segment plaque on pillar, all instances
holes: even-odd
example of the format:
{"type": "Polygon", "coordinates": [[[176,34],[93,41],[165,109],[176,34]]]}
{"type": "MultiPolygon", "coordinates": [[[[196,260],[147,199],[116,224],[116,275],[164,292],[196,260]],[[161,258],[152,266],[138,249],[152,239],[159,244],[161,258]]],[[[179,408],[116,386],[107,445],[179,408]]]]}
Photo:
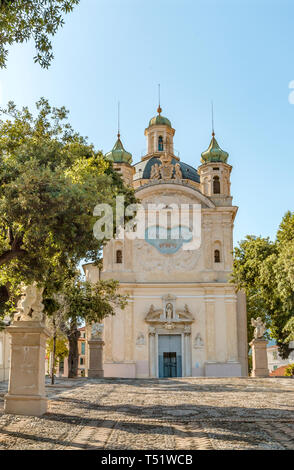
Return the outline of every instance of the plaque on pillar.
{"type": "Polygon", "coordinates": [[[88,342],[89,353],[88,376],[88,378],[104,378],[103,359],[103,349],[104,343],[102,338],[103,328],[103,324],[96,323],[92,325],[91,332],[91,338],[88,342]]]}

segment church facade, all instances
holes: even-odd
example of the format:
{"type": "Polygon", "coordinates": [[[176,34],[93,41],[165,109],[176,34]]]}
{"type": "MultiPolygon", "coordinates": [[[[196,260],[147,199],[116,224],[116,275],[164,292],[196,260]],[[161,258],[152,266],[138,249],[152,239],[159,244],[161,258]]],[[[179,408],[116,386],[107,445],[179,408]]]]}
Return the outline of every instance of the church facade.
{"type": "Polygon", "coordinates": [[[234,221],[238,208],[232,204],[230,189],[230,176],[232,168],[228,163],[228,153],[220,148],[213,132],[209,148],[201,154],[201,162],[197,169],[181,161],[175,153],[173,142],[175,131],[168,119],[162,116],[160,106],[156,116],[151,119],[145,131],[147,142],[147,152],[138,163],[132,165],[132,155],[124,149],[119,133],[115,146],[105,157],[112,160],[115,170],[121,174],[126,184],[134,187],[136,196],[144,207],[160,204],[159,217],[163,216],[168,221],[165,236],[158,237],[161,227],[158,219],[145,229],[144,238],[110,240],[104,250],[102,271],[90,264],[84,266],[87,279],[93,282],[108,278],[117,279],[120,283],[120,290],[129,296],[128,305],[124,310],[118,310],[115,316],[104,319],[104,373],[106,377],[158,377],[213,376],[222,377],[247,375],[247,338],[246,305],[244,293],[236,291],[235,286],[228,281],[232,269],[233,231],[234,221]],[[200,243],[190,248],[182,232],[190,228],[173,222],[173,212],[177,205],[183,207],[199,207],[198,232],[200,243]]]}

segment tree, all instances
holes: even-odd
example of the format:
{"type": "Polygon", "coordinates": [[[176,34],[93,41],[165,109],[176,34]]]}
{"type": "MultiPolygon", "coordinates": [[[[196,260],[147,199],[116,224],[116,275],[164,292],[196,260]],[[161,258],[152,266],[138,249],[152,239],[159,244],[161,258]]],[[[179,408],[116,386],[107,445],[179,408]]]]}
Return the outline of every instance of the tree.
{"type": "Polygon", "coordinates": [[[51,337],[47,344],[47,355],[49,359],[52,358],[50,374],[51,378],[51,384],[55,383],[54,377],[56,373],[56,367],[58,363],[68,356],[69,352],[67,345],[68,343],[67,338],[63,335],[59,334],[55,337],[51,337]]]}
{"type": "Polygon", "coordinates": [[[76,377],[78,370],[78,339],[80,335],[78,328],[84,323],[88,324],[100,322],[106,317],[110,315],[114,315],[117,308],[124,309],[127,303],[127,296],[119,294],[118,290],[119,282],[114,280],[101,280],[93,284],[83,280],[79,276],[66,282],[63,288],[61,297],[62,299],[61,304],[64,316],[64,331],[67,336],[69,344],[69,355],[68,357],[69,377],[76,377]]]}
{"type": "Polygon", "coordinates": [[[79,3],[79,0],[0,0],[0,68],[6,67],[8,52],[7,46],[17,43],[22,43],[30,39],[34,40],[37,53],[33,60],[39,64],[44,68],[48,68],[53,58],[52,47],[49,37],[54,36],[58,29],[64,25],[64,15],[72,11],[75,6],[79,3]]]}
{"type": "Polygon", "coordinates": [[[286,338],[286,342],[289,343],[290,341],[294,341],[294,316],[292,316],[288,321],[284,327],[283,331],[289,335],[286,338]]]}
{"type": "Polygon", "coordinates": [[[290,352],[288,344],[290,340],[289,329],[293,323],[294,309],[294,271],[293,267],[294,251],[294,213],[287,212],[283,218],[277,234],[276,241],[272,242],[267,238],[247,236],[234,251],[234,260],[232,280],[238,288],[245,290],[247,299],[248,323],[248,341],[253,338],[253,330],[250,319],[259,316],[265,321],[270,331],[271,337],[275,339],[279,348],[279,353],[283,358],[287,358],[290,352]]]}
{"type": "Polygon", "coordinates": [[[264,297],[263,287],[260,281],[260,273],[261,267],[265,259],[271,255],[275,250],[275,245],[267,238],[258,237],[247,235],[234,250],[234,259],[233,266],[232,281],[236,284],[238,289],[244,289],[247,301],[247,322],[248,342],[252,341],[254,328],[251,323],[251,319],[259,317],[269,325],[270,317],[270,312],[264,297]]]}
{"type": "MultiPolygon", "coordinates": [[[[0,111],[9,118],[0,122],[0,279],[2,304],[9,299],[13,303],[17,298],[20,282],[27,284],[36,281],[50,292],[58,292],[62,280],[73,276],[77,266],[81,260],[99,262],[102,248],[106,240],[97,240],[93,235],[93,227],[96,219],[93,215],[93,210],[97,203],[109,203],[115,214],[115,197],[119,194],[125,195],[125,205],[135,202],[133,190],[125,187],[120,177],[113,169],[111,163],[105,160],[102,154],[71,128],[67,120],[68,111],[63,107],[59,108],[51,107],[46,99],[42,98],[36,104],[38,113],[35,118],[26,107],[19,111],[11,101],[6,109],[0,111]]],[[[116,229],[114,217],[114,231],[116,229]]]]}
{"type": "MultiPolygon", "coordinates": [[[[51,380],[51,384],[53,385],[55,381],[56,365],[56,361],[62,359],[68,356],[67,340],[62,331],[64,323],[64,319],[63,314],[59,300],[60,299],[60,295],[53,294],[51,298],[47,296],[43,298],[44,308],[46,315],[46,325],[52,335],[50,339],[47,344],[47,354],[50,360],[51,359],[51,368],[50,372],[51,380]]],[[[49,368],[50,366],[50,361],[49,362],[49,368]]]]}

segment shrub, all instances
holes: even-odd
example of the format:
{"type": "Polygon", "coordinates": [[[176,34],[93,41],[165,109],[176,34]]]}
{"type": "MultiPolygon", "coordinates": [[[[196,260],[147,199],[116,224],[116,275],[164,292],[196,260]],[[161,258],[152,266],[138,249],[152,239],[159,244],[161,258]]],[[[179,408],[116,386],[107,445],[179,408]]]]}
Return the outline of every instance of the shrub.
{"type": "Polygon", "coordinates": [[[284,376],[289,376],[287,377],[291,376],[290,377],[294,376],[294,363],[292,364],[290,364],[286,367],[284,376]]]}

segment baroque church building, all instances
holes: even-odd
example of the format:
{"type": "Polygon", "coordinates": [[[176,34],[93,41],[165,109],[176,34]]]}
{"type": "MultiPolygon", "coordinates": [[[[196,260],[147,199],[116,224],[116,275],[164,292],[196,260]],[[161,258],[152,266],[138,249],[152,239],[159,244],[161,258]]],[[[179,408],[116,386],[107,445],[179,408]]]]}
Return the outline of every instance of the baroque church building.
{"type": "Polygon", "coordinates": [[[200,228],[201,242],[196,249],[187,249],[182,239],[174,239],[171,234],[168,240],[153,238],[147,228],[144,239],[113,239],[105,246],[103,254],[103,267],[101,271],[91,264],[84,265],[86,276],[91,282],[111,278],[120,281],[120,292],[130,296],[125,310],[118,310],[115,316],[106,318],[103,323],[104,357],[104,377],[123,377],[128,378],[210,376],[222,377],[237,376],[247,376],[247,325],[245,296],[243,292],[236,292],[235,286],[229,282],[233,261],[233,231],[234,221],[238,208],[232,204],[230,189],[230,176],[232,168],[228,162],[228,153],[220,148],[213,132],[208,149],[201,154],[201,164],[197,169],[183,162],[175,155],[173,142],[175,131],[169,120],[161,115],[162,110],[159,106],[157,115],[151,119],[145,131],[147,142],[147,152],[138,163],[132,164],[132,155],[125,150],[119,135],[114,147],[106,156],[121,175],[126,184],[133,187],[137,198],[143,206],[162,203],[164,212],[172,212],[174,205],[196,205],[201,208],[200,228]]]}

